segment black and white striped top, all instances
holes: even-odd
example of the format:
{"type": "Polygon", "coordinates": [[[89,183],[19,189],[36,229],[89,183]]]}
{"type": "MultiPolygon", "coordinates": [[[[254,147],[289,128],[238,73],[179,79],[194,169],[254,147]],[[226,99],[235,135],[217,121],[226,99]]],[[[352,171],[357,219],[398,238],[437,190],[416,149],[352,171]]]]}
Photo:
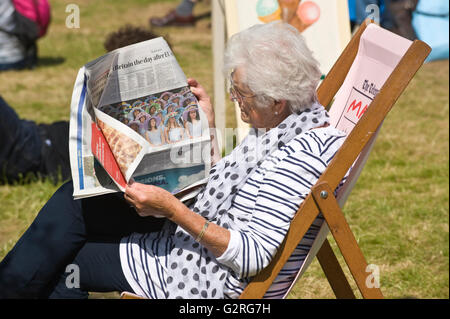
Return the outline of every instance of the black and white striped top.
{"type": "MultiPolygon", "coordinates": [[[[228,213],[234,216],[235,221],[229,230],[231,235],[228,247],[220,257],[211,259],[223,272],[220,277],[226,276],[223,291],[216,295],[226,298],[237,298],[242,292],[249,280],[269,264],[288,231],[291,220],[302,202],[306,197],[345,139],[345,133],[329,127],[307,131],[299,135],[284,146],[274,152],[255,170],[235,196],[232,207],[228,213]]],[[[170,254],[173,249],[172,240],[179,232],[168,227],[159,233],[153,234],[134,234],[122,240],[120,254],[123,271],[135,293],[151,298],[165,298],[169,295],[166,289],[166,281],[171,279],[171,265],[175,264],[176,254],[170,254]]],[[[320,215],[314,222],[266,294],[264,298],[279,298],[284,296],[309,251],[323,220],[320,215]]],[[[199,294],[198,297],[214,298],[216,293],[199,294]]],[[[197,287],[188,287],[193,291],[197,287]]],[[[198,274],[202,270],[199,265],[198,274]]]]}

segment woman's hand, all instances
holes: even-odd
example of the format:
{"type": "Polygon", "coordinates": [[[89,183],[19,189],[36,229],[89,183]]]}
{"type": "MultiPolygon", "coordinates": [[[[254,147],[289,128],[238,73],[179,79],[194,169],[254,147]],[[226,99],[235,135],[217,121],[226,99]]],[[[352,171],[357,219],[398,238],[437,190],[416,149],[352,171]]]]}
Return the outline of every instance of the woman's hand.
{"type": "Polygon", "coordinates": [[[166,190],[156,186],[143,184],[134,182],[130,184],[126,187],[124,196],[128,203],[134,207],[139,215],[143,217],[151,216],[160,218],[164,217],[169,219],[173,216],[174,210],[173,211],[174,205],[179,205],[179,200],[166,190]]]}
{"type": "Polygon", "coordinates": [[[208,95],[202,85],[199,84],[198,81],[192,78],[188,78],[187,81],[192,93],[194,94],[199,102],[199,104],[205,114],[206,114],[208,121],[210,127],[213,128],[215,127],[215,118],[214,109],[211,103],[210,97],[208,95]]]}
{"type": "MultiPolygon", "coordinates": [[[[134,182],[128,185],[125,190],[125,198],[136,210],[139,215],[143,217],[149,216],[158,217],[165,217],[185,229],[193,238],[197,238],[205,225],[206,219],[199,214],[192,211],[170,193],[159,187],[150,185],[146,185],[134,182]]],[[[206,230],[202,238],[201,243],[213,253],[216,257],[221,256],[228,246],[230,238],[230,232],[226,229],[215,224],[211,223],[206,230]]]]}

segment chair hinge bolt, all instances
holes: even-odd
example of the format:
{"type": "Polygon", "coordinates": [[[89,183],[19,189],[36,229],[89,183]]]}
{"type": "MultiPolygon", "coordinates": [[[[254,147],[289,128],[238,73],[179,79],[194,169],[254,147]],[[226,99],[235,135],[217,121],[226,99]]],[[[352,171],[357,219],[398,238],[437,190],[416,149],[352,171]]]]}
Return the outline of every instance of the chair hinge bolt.
{"type": "Polygon", "coordinates": [[[322,191],[320,192],[320,196],[322,199],[326,199],[328,196],[328,192],[326,191],[322,191]]]}

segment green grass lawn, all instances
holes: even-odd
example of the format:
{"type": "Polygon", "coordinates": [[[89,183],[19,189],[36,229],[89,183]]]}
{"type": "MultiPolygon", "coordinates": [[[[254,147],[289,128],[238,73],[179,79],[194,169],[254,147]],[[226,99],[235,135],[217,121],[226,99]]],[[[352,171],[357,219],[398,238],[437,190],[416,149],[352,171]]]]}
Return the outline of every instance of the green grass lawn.
{"type": "MultiPolygon", "coordinates": [[[[344,209],[351,227],[369,263],[380,266],[381,288],[386,298],[449,298],[449,101],[448,80],[449,64],[447,60],[425,64],[418,73],[386,119],[370,158],[344,209]]],[[[65,28],[66,5],[74,2],[70,0],[52,1],[52,22],[47,36],[39,42],[40,64],[36,70],[0,73],[0,93],[22,117],[40,122],[68,120],[72,89],[78,69],[87,62],[105,53],[103,43],[107,34],[128,23],[147,27],[149,16],[165,14],[178,1],[122,0],[76,1],[80,8],[80,29],[65,28]]],[[[46,180],[26,184],[0,185],[0,260],[4,257],[32,221],[39,210],[59,186],[46,180]]],[[[181,66],[187,75],[198,79],[212,96],[213,82],[210,18],[199,20],[195,28],[177,28],[155,29],[154,31],[168,38],[181,66]]],[[[291,292],[289,298],[330,298],[334,296],[316,260],[291,292]]],[[[209,13],[208,1],[203,1],[195,9],[196,14],[209,13]]],[[[227,127],[235,123],[233,110],[228,108],[227,127]]],[[[99,295],[99,297],[118,297],[114,295],[99,295]]],[[[332,247],[337,251],[331,238],[332,247]]]]}

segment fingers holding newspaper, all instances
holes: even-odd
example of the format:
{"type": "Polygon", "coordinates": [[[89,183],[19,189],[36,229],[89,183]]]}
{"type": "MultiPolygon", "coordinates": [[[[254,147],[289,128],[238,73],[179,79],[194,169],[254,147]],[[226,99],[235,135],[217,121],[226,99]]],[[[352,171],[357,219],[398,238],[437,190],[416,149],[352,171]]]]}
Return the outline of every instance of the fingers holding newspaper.
{"type": "Polygon", "coordinates": [[[170,193],[160,187],[131,182],[126,188],[124,197],[136,210],[139,215],[144,217],[148,216],[159,217],[164,217],[181,227],[193,236],[199,242],[212,252],[217,257],[221,256],[225,251],[228,246],[230,238],[230,232],[226,229],[214,223],[210,223],[203,217],[199,214],[192,211],[174,196],[170,193]]]}
{"type": "Polygon", "coordinates": [[[174,207],[173,207],[179,200],[169,192],[160,187],[138,183],[130,181],[130,182],[125,189],[124,197],[130,205],[134,207],[137,213],[142,217],[152,216],[159,218],[170,218],[173,213],[174,207]]]}

